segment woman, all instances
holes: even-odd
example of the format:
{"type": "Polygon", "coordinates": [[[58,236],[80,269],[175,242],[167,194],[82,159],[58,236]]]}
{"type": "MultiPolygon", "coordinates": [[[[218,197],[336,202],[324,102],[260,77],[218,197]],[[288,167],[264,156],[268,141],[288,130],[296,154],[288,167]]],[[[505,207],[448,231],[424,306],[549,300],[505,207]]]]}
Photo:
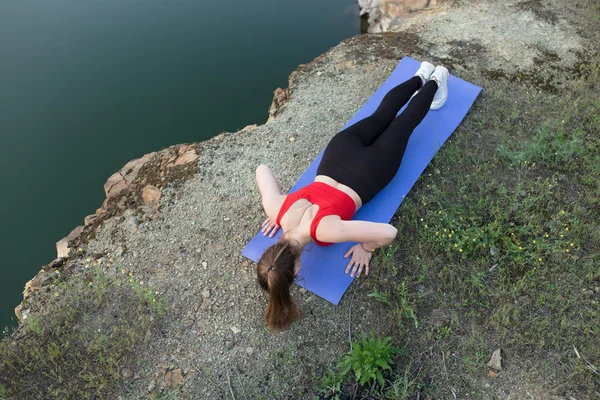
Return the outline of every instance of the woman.
{"type": "Polygon", "coordinates": [[[426,115],[429,109],[438,109],[445,103],[448,93],[447,84],[448,72],[446,68],[423,62],[414,77],[388,92],[375,112],[371,115],[335,135],[326,148],[313,183],[287,196],[282,194],[275,178],[267,166],[262,165],[257,168],[256,177],[261,194],[263,207],[268,217],[263,224],[262,234],[273,236],[280,226],[285,234],[278,242],[265,251],[257,265],[257,275],[260,286],[270,294],[265,316],[268,326],[274,330],[285,328],[302,314],[291,298],[289,289],[300,266],[300,255],[304,246],[312,240],[318,245],[325,246],[340,242],[359,242],[346,253],[345,258],[352,256],[345,272],[359,277],[364,269],[367,276],[373,251],[392,242],[397,234],[397,229],[391,225],[366,221],[351,221],[353,214],[370,200],[393,179],[399,168],[410,135],[426,115]],[[414,98],[403,112],[397,116],[398,112],[410,99],[414,98]]]}

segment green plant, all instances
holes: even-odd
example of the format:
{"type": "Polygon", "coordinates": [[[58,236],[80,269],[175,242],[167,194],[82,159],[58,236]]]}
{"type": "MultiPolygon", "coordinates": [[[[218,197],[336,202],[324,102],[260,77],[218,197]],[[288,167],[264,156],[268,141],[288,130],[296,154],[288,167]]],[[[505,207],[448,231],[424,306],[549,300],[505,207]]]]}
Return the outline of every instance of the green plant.
{"type": "Polygon", "coordinates": [[[374,291],[366,296],[375,298],[378,301],[387,304],[391,306],[391,304],[386,293],[381,293],[377,290],[374,291]]]}
{"type": "Polygon", "coordinates": [[[407,318],[413,321],[415,328],[418,328],[418,320],[414,309],[409,300],[408,287],[406,281],[403,281],[396,285],[396,293],[399,298],[394,309],[398,319],[399,324],[403,318],[407,318]]]}
{"type": "Polygon", "coordinates": [[[411,372],[411,364],[409,363],[397,374],[390,386],[385,393],[386,398],[392,400],[406,400],[414,397],[415,393],[419,390],[416,379],[411,372]]]}
{"type": "Polygon", "coordinates": [[[341,386],[345,376],[331,368],[328,368],[327,373],[320,385],[319,392],[327,398],[330,399],[339,400],[341,392],[341,386]]]}
{"type": "Polygon", "coordinates": [[[95,265],[81,274],[64,279],[49,292],[43,307],[32,312],[10,336],[5,336],[0,342],[0,399],[24,398],[63,399],[101,399],[114,398],[112,394],[121,379],[121,367],[135,363],[135,353],[142,341],[146,332],[155,326],[156,317],[160,317],[162,304],[160,300],[154,301],[156,293],[142,285],[141,281],[132,286],[134,276],[115,273],[109,266],[95,265]]]}
{"type": "Polygon", "coordinates": [[[373,385],[376,381],[382,389],[384,385],[383,374],[391,369],[392,356],[399,350],[391,345],[391,337],[381,338],[376,338],[372,332],[371,337],[367,338],[363,333],[359,342],[352,342],[352,347],[343,360],[341,375],[344,376],[352,371],[357,382],[361,385],[373,385]]]}

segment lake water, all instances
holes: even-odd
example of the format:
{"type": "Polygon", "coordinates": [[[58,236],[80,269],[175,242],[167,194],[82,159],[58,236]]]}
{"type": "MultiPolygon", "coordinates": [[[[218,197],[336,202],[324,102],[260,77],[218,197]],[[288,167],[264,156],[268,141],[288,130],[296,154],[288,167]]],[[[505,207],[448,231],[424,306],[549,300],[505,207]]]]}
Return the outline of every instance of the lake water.
{"type": "Polygon", "coordinates": [[[248,0],[101,0],[7,0],[0,3],[0,170],[3,174],[0,204],[1,227],[0,232],[0,327],[15,324],[14,307],[21,301],[23,285],[56,256],[55,244],[101,205],[104,199],[103,184],[109,176],[130,160],[173,144],[203,141],[223,131],[235,131],[249,124],[266,122],[273,91],[278,87],[286,88],[288,75],[301,63],[307,63],[341,41],[360,32],[357,0],[298,1],[248,0]]]}

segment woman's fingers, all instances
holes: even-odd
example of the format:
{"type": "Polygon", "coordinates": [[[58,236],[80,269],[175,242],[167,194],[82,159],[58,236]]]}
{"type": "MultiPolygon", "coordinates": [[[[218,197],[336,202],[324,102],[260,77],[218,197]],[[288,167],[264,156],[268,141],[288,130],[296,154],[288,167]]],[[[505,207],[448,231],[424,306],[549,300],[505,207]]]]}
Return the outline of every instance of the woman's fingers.
{"type": "Polygon", "coordinates": [[[277,231],[279,227],[279,226],[268,218],[263,223],[262,230],[263,236],[267,236],[268,235],[271,237],[275,236],[274,235],[277,231]]]}
{"type": "Polygon", "coordinates": [[[351,269],[351,268],[355,262],[354,258],[353,260],[352,258],[351,260],[348,264],[345,270],[346,275],[351,269]]]}
{"type": "Polygon", "coordinates": [[[353,252],[354,251],[354,247],[351,247],[346,253],[344,256],[344,258],[346,258],[350,256],[353,252]]]}

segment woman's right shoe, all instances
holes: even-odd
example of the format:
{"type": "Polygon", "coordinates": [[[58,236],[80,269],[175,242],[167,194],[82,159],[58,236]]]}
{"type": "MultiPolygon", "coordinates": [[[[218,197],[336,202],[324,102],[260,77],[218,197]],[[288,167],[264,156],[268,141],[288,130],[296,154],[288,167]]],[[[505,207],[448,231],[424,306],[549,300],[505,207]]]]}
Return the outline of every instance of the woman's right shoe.
{"type": "Polygon", "coordinates": [[[448,82],[449,72],[446,68],[441,66],[437,66],[434,71],[431,75],[430,80],[435,80],[438,84],[438,89],[435,94],[434,98],[430,107],[431,110],[436,110],[442,107],[445,103],[447,99],[448,95],[448,82]]]}

